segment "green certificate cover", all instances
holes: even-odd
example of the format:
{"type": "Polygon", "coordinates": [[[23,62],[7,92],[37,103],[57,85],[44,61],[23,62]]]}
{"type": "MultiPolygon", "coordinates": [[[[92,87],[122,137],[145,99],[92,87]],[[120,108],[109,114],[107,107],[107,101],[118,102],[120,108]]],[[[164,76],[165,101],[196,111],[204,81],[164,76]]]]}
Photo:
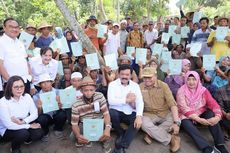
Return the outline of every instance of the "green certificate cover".
{"type": "Polygon", "coordinates": [[[59,110],[58,103],[56,100],[56,93],[54,91],[50,91],[52,92],[41,93],[39,96],[42,102],[42,105],[43,113],[46,113],[54,111],[59,110]]]}
{"type": "Polygon", "coordinates": [[[104,124],[104,119],[83,119],[83,135],[87,140],[92,141],[98,141],[103,134],[104,124]]]}

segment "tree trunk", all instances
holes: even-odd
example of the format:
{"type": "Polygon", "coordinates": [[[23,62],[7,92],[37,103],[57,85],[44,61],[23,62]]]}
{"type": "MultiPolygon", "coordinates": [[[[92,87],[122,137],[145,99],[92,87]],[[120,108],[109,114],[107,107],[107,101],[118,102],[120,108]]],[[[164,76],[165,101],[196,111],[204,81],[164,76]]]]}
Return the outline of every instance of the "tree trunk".
{"type": "Polygon", "coordinates": [[[119,19],[120,16],[120,4],[119,0],[117,0],[117,21],[119,24],[120,18],[119,19]]]}
{"type": "Polygon", "coordinates": [[[100,14],[102,20],[100,21],[107,21],[108,19],[105,12],[103,2],[103,0],[99,0],[99,9],[101,13],[100,12],[101,16],[100,14]]]}
{"type": "Polygon", "coordinates": [[[70,27],[77,33],[78,37],[82,43],[83,49],[84,47],[87,51],[87,53],[94,53],[96,52],[98,56],[100,64],[102,65],[106,65],[105,64],[103,59],[96,48],[92,43],[91,41],[85,33],[84,31],[79,24],[75,18],[71,14],[65,3],[64,4],[63,0],[55,0],[55,2],[60,11],[68,22],[69,22],[70,27]]]}

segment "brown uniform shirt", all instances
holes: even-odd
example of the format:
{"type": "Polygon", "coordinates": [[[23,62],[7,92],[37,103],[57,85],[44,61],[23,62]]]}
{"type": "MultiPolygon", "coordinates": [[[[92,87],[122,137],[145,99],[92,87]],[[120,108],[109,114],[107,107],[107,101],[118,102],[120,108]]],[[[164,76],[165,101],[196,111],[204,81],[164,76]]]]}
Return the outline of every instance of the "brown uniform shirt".
{"type": "Polygon", "coordinates": [[[159,80],[158,79],[154,86],[148,87],[145,86],[144,82],[140,84],[141,91],[143,96],[144,104],[144,115],[147,116],[151,117],[156,115],[160,117],[165,118],[168,113],[170,113],[170,109],[172,106],[176,106],[176,101],[175,101],[171,91],[170,90],[167,84],[159,80]]]}

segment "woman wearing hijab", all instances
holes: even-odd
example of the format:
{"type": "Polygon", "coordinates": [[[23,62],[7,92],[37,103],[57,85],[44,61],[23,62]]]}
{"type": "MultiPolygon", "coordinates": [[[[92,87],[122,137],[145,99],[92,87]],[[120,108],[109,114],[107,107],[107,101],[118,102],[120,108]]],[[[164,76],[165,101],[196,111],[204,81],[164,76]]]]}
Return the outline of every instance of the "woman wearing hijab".
{"type": "Polygon", "coordinates": [[[60,27],[55,27],[55,39],[60,39],[64,36],[63,33],[62,28],[60,27]]]}
{"type": "Polygon", "coordinates": [[[219,88],[224,86],[227,85],[228,81],[227,80],[227,75],[226,77],[225,72],[230,66],[230,56],[222,56],[219,61],[219,63],[216,67],[214,71],[207,71],[205,74],[205,70],[201,71],[203,72],[204,80],[207,82],[212,83],[210,84],[216,88],[219,88]]]}
{"type": "Polygon", "coordinates": [[[191,64],[189,60],[187,59],[183,59],[182,62],[182,73],[179,75],[168,75],[165,79],[165,81],[168,85],[173,94],[174,97],[176,97],[177,92],[180,87],[184,84],[184,74],[188,72],[190,70],[190,66],[191,64]]]}
{"type": "Polygon", "coordinates": [[[71,44],[72,42],[76,42],[77,41],[75,37],[73,36],[72,31],[68,31],[70,30],[66,31],[65,35],[67,42],[70,52],[68,53],[67,53],[70,58],[72,57],[73,52],[72,51],[71,44]]]}
{"type": "Polygon", "coordinates": [[[212,97],[210,93],[206,88],[201,85],[199,74],[194,71],[190,71],[185,74],[185,83],[178,91],[177,96],[177,100],[179,115],[181,119],[181,125],[187,134],[192,137],[193,140],[199,149],[204,153],[214,153],[214,149],[202,135],[195,125],[198,123],[204,125],[208,126],[211,133],[214,139],[215,149],[222,153],[228,153],[224,145],[224,137],[219,124],[222,115],[220,106],[217,104],[216,100],[212,97]]]}

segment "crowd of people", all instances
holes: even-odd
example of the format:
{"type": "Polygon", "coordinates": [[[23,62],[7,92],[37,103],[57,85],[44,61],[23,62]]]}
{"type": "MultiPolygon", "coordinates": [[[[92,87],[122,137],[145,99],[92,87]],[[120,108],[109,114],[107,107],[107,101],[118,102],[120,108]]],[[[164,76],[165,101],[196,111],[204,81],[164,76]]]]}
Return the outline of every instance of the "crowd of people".
{"type": "Polygon", "coordinates": [[[69,28],[54,27],[44,22],[38,27],[29,23],[23,30],[35,37],[27,50],[23,43],[18,38],[22,31],[18,22],[13,18],[6,18],[3,23],[3,34],[0,38],[0,73],[1,77],[0,86],[1,93],[0,108],[0,133],[2,141],[11,141],[11,153],[21,153],[20,147],[22,143],[28,144],[37,140],[48,142],[51,125],[57,139],[62,138],[65,124],[69,124],[72,128],[70,136],[76,147],[91,147],[92,143],[83,136],[83,119],[104,119],[104,129],[103,134],[99,140],[106,152],[125,153],[140,129],[144,131],[143,141],[150,145],[153,139],[165,145],[170,145],[170,152],[177,152],[180,148],[181,139],[179,135],[180,129],[184,130],[191,138],[201,152],[206,153],[214,153],[214,149],[222,153],[229,153],[224,143],[230,139],[230,30],[222,42],[216,39],[216,31],[217,27],[230,27],[229,18],[216,16],[212,26],[208,17],[203,17],[196,23],[192,23],[192,14],[185,16],[181,10],[181,16],[155,22],[151,21],[141,23],[133,20],[128,16],[118,24],[110,20],[102,24],[107,25],[107,31],[102,39],[97,37],[98,31],[97,27],[98,21],[92,14],[82,27],[86,34],[101,56],[115,53],[118,63],[118,69],[114,70],[103,64],[100,69],[92,69],[87,66],[86,58],[87,50],[83,48],[83,54],[77,57],[73,55],[71,44],[80,40],[76,33],[69,28]],[[152,46],[156,44],[163,44],[163,48],[170,52],[172,59],[182,59],[182,65],[181,74],[171,75],[169,70],[161,69],[164,62],[159,54],[153,54],[152,46]],[[76,92],[76,101],[71,108],[62,108],[62,103],[58,90],[74,88],[76,92]],[[181,34],[186,25],[189,29],[187,36],[181,39],[179,44],[175,43],[171,36],[168,43],[161,41],[164,33],[168,33],[171,25],[176,25],[175,34],[181,34]],[[59,110],[49,111],[43,109],[42,94],[51,92],[55,94],[55,99],[59,110]],[[135,62],[136,54],[132,53],[132,58],[126,54],[127,47],[147,48],[146,63],[135,62]],[[203,55],[216,55],[216,65],[214,70],[206,70],[203,66],[203,55]],[[65,38],[70,51],[62,54],[59,49],[50,46],[53,41],[65,38]],[[199,126],[207,126],[214,140],[214,146],[200,133],[199,126]],[[197,56],[191,56],[190,52],[191,44],[198,42],[203,44],[197,56]],[[111,150],[110,134],[112,128],[117,134],[114,150],[111,150]],[[61,60],[64,74],[58,74],[58,64],[61,60]],[[33,52],[35,48],[39,48],[39,56],[34,56],[33,52]]]}

